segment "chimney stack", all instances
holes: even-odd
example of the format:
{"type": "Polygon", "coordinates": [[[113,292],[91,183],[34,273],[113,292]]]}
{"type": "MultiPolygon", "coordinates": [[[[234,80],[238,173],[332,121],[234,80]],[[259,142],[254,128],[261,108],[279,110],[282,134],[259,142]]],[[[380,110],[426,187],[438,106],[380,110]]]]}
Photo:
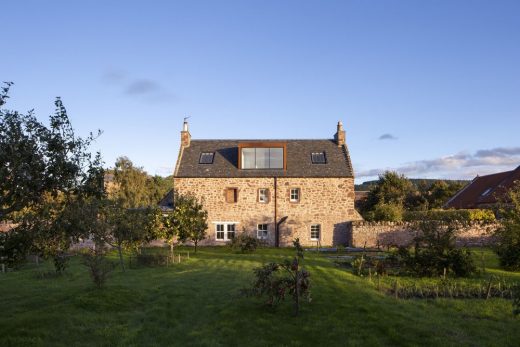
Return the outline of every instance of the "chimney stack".
{"type": "Polygon", "coordinates": [[[181,146],[184,147],[189,147],[190,145],[191,140],[191,136],[188,129],[188,125],[187,118],[185,118],[184,121],[183,125],[183,129],[181,132],[181,146]]]}
{"type": "Polygon", "coordinates": [[[345,145],[345,136],[346,138],[345,132],[343,128],[343,125],[341,121],[338,121],[337,127],[337,131],[334,137],[337,143],[338,147],[345,145]]]}

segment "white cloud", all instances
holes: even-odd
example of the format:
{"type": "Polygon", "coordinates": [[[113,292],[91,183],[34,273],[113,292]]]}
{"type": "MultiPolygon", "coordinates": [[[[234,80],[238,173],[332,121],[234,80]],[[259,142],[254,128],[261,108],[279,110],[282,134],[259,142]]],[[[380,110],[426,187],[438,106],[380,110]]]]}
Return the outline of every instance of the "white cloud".
{"type": "Polygon", "coordinates": [[[407,176],[439,176],[460,179],[466,179],[475,177],[477,173],[479,175],[502,171],[510,170],[520,164],[520,147],[513,147],[511,148],[499,148],[478,150],[473,154],[462,152],[456,154],[434,159],[417,161],[403,164],[399,167],[367,170],[359,173],[357,177],[371,177],[376,176],[388,170],[396,171],[407,176]]]}

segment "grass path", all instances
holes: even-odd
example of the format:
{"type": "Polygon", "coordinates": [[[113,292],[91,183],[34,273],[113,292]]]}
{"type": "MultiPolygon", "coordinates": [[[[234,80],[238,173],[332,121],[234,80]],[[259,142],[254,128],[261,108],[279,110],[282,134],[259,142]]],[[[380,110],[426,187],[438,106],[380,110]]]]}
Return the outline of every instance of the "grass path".
{"type": "MultiPolygon", "coordinates": [[[[0,275],[0,346],[7,346],[200,346],[385,346],[392,345],[415,346],[518,346],[520,339],[520,319],[511,317],[511,302],[502,299],[482,300],[399,300],[383,295],[367,285],[366,280],[354,276],[348,271],[337,267],[322,255],[306,254],[306,265],[311,273],[313,303],[303,305],[301,316],[297,318],[291,316],[291,304],[287,302],[274,311],[262,306],[258,300],[238,297],[238,290],[252,281],[252,269],[266,261],[279,260],[292,255],[292,250],[265,249],[250,255],[233,254],[225,248],[203,248],[188,261],[166,268],[142,268],[113,273],[105,289],[95,290],[78,258],[73,259],[67,274],[63,277],[41,279],[36,276],[43,269],[51,270],[51,263],[39,268],[29,265],[21,271],[0,275]]],[[[499,273],[493,257],[486,253],[486,263],[491,263],[489,271],[499,273]]],[[[518,273],[506,273],[514,278],[520,278],[518,273]]]]}

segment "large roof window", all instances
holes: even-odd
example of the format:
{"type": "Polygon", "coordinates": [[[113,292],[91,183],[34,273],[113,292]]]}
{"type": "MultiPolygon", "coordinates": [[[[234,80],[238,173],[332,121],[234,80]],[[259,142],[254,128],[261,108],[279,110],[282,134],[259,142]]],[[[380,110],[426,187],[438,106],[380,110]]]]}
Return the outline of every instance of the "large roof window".
{"type": "Polygon", "coordinates": [[[240,147],[240,169],[284,169],[284,147],[259,147],[240,147]]]}

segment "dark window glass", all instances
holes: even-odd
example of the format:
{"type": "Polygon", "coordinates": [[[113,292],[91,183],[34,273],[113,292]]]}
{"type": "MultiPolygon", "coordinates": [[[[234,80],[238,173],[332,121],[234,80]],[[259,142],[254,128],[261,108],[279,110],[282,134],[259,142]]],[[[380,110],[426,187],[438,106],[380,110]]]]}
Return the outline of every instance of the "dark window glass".
{"type": "Polygon", "coordinates": [[[241,148],[241,169],[283,169],[284,148],[265,148],[241,148]]]}
{"type": "Polygon", "coordinates": [[[199,159],[199,164],[212,164],[213,162],[214,156],[214,152],[202,152],[199,159]]]}
{"type": "Polygon", "coordinates": [[[324,164],[326,163],[326,159],[325,152],[315,152],[311,153],[311,159],[313,164],[324,164]]]}

